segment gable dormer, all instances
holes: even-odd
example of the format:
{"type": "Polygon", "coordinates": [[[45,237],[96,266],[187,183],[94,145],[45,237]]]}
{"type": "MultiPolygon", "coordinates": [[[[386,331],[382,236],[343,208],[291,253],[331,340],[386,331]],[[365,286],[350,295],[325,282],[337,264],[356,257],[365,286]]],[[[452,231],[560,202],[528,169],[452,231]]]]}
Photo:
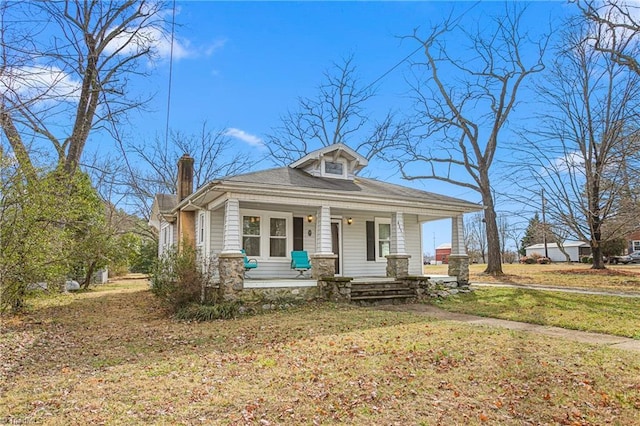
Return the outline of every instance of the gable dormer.
{"type": "Polygon", "coordinates": [[[341,143],[337,143],[317,150],[310,153],[293,163],[289,165],[289,167],[302,170],[314,176],[348,180],[353,180],[356,174],[368,165],[368,160],[354,150],[341,143]]]}

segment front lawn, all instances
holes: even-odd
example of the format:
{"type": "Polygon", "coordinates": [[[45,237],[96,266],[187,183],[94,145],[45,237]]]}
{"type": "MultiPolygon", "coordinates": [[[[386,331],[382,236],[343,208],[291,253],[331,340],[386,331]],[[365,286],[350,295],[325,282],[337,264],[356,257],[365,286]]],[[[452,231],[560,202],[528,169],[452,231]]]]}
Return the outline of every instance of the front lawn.
{"type": "Polygon", "coordinates": [[[640,361],[637,354],[506,330],[474,327],[411,314],[326,304],[232,320],[203,323],[176,322],[165,317],[144,282],[130,282],[85,293],[31,301],[33,307],[27,315],[4,318],[1,334],[0,423],[85,424],[321,424],[331,423],[382,424],[636,424],[640,423],[640,361]]]}
{"type": "MultiPolygon", "coordinates": [[[[603,270],[590,270],[591,265],[578,264],[554,263],[549,265],[503,264],[504,275],[496,277],[484,274],[485,264],[474,264],[470,266],[470,282],[521,284],[537,284],[549,286],[589,288],[595,288],[605,290],[640,292],[640,265],[609,265],[603,270]]],[[[425,274],[447,274],[448,265],[425,265],[423,269],[425,274]]]]}
{"type": "Polygon", "coordinates": [[[225,321],[186,323],[166,319],[144,283],[130,283],[87,293],[31,301],[33,308],[27,315],[4,318],[0,338],[2,361],[0,372],[0,423],[85,424],[404,424],[489,424],[512,425],[535,424],[640,424],[640,358],[634,353],[507,330],[475,327],[411,314],[325,304],[225,321]]]}
{"type": "Polygon", "coordinates": [[[482,288],[468,294],[461,294],[434,302],[440,307],[449,311],[537,324],[555,326],[571,329],[610,334],[640,339],[640,298],[605,296],[509,288],[482,288]]]}

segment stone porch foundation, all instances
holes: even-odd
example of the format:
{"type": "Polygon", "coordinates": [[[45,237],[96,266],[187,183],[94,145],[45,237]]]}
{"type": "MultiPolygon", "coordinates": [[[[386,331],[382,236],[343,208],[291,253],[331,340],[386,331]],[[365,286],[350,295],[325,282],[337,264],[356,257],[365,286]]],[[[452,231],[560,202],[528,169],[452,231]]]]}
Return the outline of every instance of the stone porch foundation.
{"type": "Polygon", "coordinates": [[[409,264],[410,255],[402,254],[394,254],[385,256],[387,260],[386,271],[386,277],[400,278],[408,276],[409,264]]]}
{"type": "Polygon", "coordinates": [[[219,279],[218,296],[221,301],[229,301],[238,299],[244,288],[244,255],[241,253],[223,253],[219,255],[219,279]]]}
{"type": "Polygon", "coordinates": [[[331,254],[316,254],[311,256],[310,261],[312,266],[311,271],[311,277],[316,280],[319,280],[323,277],[335,277],[335,260],[337,259],[337,255],[331,254]]]}
{"type": "Polygon", "coordinates": [[[469,257],[466,255],[449,255],[448,275],[457,277],[459,285],[468,285],[469,281],[469,257]]]}

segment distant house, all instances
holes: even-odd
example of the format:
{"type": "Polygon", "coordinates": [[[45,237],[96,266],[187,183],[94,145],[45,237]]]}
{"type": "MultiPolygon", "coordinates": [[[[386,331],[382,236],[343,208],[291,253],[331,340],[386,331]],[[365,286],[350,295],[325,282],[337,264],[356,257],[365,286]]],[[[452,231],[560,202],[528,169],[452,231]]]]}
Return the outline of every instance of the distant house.
{"type": "Polygon", "coordinates": [[[628,252],[631,253],[636,251],[640,251],[640,229],[632,233],[627,236],[628,246],[628,252]]]}
{"type": "Polygon", "coordinates": [[[448,264],[449,262],[449,257],[451,253],[451,243],[444,243],[442,244],[436,248],[435,253],[435,260],[437,263],[448,264]]]}
{"type": "MultiPolygon", "coordinates": [[[[570,260],[574,262],[579,262],[582,256],[591,256],[590,244],[580,241],[568,241],[563,244],[564,249],[570,257],[570,260]]],[[[547,247],[548,257],[554,262],[566,262],[566,257],[561,251],[556,243],[547,243],[547,247]]],[[[529,246],[525,248],[526,254],[527,256],[531,256],[535,253],[541,256],[545,256],[545,245],[541,243],[529,246]]]]}
{"type": "MultiPolygon", "coordinates": [[[[456,263],[462,267],[450,271],[450,275],[459,277],[462,269],[465,282],[468,272],[468,259],[465,252],[463,233],[463,214],[481,210],[482,206],[459,199],[363,177],[356,175],[368,164],[368,160],[344,144],[335,144],[310,153],[288,166],[217,179],[207,183],[193,192],[193,159],[185,154],[178,163],[177,196],[158,194],[154,201],[150,223],[160,232],[159,256],[172,246],[192,245],[205,260],[214,258],[219,270],[221,283],[238,261],[241,266],[244,254],[259,265],[250,271],[250,280],[293,279],[300,273],[291,268],[291,252],[304,250],[308,253],[312,267],[310,273],[313,279],[336,276],[351,277],[422,276],[422,223],[447,218],[452,222],[452,242],[446,254],[451,267],[456,263]]],[[[241,275],[234,288],[241,289],[250,283],[243,284],[241,275]]]]}

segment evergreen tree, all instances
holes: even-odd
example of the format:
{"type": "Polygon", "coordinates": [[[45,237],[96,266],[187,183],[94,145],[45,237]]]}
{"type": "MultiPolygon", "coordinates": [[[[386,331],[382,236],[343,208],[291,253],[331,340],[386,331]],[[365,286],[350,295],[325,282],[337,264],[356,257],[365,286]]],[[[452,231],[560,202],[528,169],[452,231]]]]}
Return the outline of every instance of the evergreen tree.
{"type": "Polygon", "coordinates": [[[520,254],[524,256],[526,253],[525,248],[531,245],[542,243],[544,242],[543,231],[543,225],[540,220],[538,212],[536,212],[533,217],[529,221],[529,223],[526,229],[525,234],[521,241],[520,254]]]}

